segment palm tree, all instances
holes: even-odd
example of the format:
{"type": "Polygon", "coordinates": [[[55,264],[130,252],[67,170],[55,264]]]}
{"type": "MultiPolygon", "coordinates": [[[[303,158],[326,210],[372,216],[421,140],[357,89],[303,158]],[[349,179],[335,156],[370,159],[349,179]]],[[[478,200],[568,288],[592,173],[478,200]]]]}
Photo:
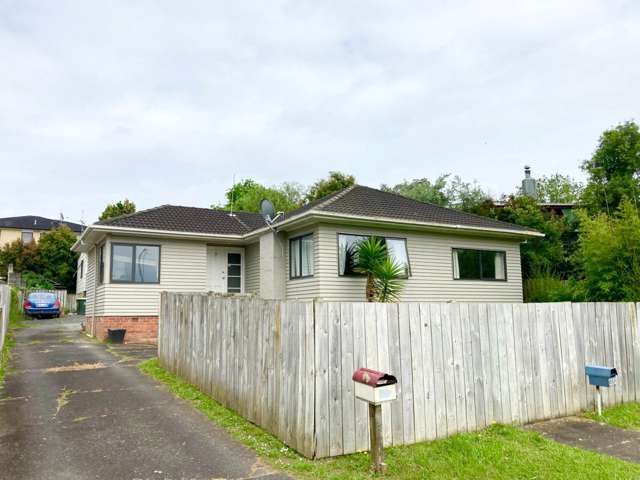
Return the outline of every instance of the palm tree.
{"type": "Polygon", "coordinates": [[[394,302],[398,300],[404,284],[405,267],[395,262],[394,262],[388,255],[378,266],[375,273],[375,285],[377,293],[377,300],[381,302],[394,302]]]}
{"type": "Polygon", "coordinates": [[[366,298],[368,302],[376,302],[376,290],[375,277],[380,265],[386,260],[388,256],[386,246],[380,238],[373,236],[359,242],[357,249],[357,263],[354,270],[359,273],[363,273],[367,276],[366,289],[366,298]]]}

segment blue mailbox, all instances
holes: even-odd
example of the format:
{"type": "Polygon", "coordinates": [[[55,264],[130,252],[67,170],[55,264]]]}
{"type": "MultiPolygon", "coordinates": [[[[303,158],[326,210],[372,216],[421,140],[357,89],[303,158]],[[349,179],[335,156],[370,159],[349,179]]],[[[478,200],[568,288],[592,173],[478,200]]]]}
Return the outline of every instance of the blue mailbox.
{"type": "Polygon", "coordinates": [[[588,377],[589,381],[589,384],[593,385],[597,387],[609,387],[612,380],[618,375],[616,368],[611,367],[588,365],[585,368],[585,373],[588,377]]]}

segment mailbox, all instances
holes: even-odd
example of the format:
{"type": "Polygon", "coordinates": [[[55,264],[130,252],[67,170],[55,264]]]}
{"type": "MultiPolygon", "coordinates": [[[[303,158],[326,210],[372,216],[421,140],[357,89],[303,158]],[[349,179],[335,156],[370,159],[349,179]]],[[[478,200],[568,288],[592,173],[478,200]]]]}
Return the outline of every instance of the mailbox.
{"type": "Polygon", "coordinates": [[[355,393],[356,397],[375,405],[394,400],[397,398],[396,388],[397,380],[393,375],[365,368],[360,368],[354,372],[352,378],[355,384],[355,393]]]}
{"type": "Polygon", "coordinates": [[[589,380],[589,384],[593,385],[597,387],[609,387],[613,381],[613,379],[617,376],[617,372],[616,368],[610,367],[600,366],[586,365],[585,368],[585,374],[587,375],[589,380]]]}

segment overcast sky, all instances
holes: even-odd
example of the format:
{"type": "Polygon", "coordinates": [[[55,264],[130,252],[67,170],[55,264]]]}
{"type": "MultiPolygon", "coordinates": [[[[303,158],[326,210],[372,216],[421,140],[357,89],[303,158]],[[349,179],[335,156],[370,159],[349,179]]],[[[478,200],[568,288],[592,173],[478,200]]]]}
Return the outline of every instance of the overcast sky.
{"type": "Polygon", "coordinates": [[[637,117],[640,104],[640,2],[634,1],[425,1],[205,1],[52,1],[0,0],[0,217],[30,214],[94,221],[106,204],[128,196],[141,209],[166,203],[199,206],[221,201],[235,174],[237,179],[251,177],[266,184],[296,181],[307,184],[335,169],[355,174],[359,183],[371,186],[448,173],[477,181],[495,195],[512,191],[522,178],[523,164],[531,164],[535,176],[557,172],[581,178],[579,164],[592,153],[602,130],[637,117]]]}

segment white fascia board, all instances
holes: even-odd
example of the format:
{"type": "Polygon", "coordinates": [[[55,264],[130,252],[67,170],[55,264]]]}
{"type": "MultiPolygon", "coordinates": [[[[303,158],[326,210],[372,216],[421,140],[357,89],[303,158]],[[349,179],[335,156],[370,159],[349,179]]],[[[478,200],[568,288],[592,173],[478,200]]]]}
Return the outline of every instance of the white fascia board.
{"type": "MultiPolygon", "coordinates": [[[[416,228],[450,232],[486,233],[519,237],[544,237],[545,234],[531,230],[521,231],[506,229],[482,227],[454,224],[447,224],[432,222],[422,222],[410,220],[394,219],[390,219],[386,217],[379,217],[351,215],[314,210],[310,210],[304,214],[281,222],[273,227],[280,230],[283,226],[291,227],[303,221],[316,220],[342,220],[353,221],[363,223],[376,223],[379,227],[392,226],[411,227],[416,228]]],[[[252,232],[248,235],[254,235],[268,231],[268,228],[252,232]]]]}
{"type": "Polygon", "coordinates": [[[89,235],[89,232],[118,234],[136,236],[150,236],[166,238],[184,239],[208,241],[223,241],[221,242],[236,241],[241,242],[245,239],[243,235],[228,234],[210,234],[194,232],[181,232],[166,230],[143,229],[139,228],[120,227],[105,225],[93,225],[88,227],[78,241],[72,247],[72,251],[81,251],[80,247],[85,239],[85,235],[89,235]]]}

